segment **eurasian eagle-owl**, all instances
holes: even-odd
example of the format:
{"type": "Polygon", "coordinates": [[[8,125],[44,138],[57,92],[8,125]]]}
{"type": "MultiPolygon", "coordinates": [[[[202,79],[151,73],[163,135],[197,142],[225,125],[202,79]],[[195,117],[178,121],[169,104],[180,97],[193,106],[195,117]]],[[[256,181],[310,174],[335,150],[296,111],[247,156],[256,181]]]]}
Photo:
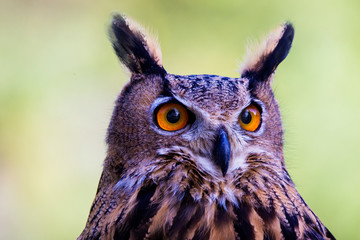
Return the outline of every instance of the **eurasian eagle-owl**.
{"type": "Polygon", "coordinates": [[[114,15],[109,28],[109,36],[119,60],[131,71],[131,78],[118,97],[106,138],[108,148],[103,171],[86,226],[78,239],[278,239],[335,239],[307,205],[297,191],[286,169],[283,154],[283,132],[279,108],[270,85],[277,66],[288,55],[295,31],[289,22],[281,26],[243,63],[239,79],[212,75],[175,75],[167,73],[162,64],[160,47],[137,24],[120,15],[114,15]]]}

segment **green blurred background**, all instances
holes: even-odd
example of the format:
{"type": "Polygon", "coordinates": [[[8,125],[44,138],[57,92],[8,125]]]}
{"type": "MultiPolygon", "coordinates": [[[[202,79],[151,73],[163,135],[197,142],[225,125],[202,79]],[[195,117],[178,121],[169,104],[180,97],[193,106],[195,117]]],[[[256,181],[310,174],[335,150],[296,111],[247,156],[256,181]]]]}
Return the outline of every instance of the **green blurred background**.
{"type": "Polygon", "coordinates": [[[120,65],[107,39],[106,28],[112,11],[120,11],[130,16],[157,34],[162,48],[164,67],[169,72],[179,74],[197,74],[206,73],[236,77],[238,67],[246,52],[246,45],[265,36],[278,25],[288,20],[294,23],[296,31],[293,47],[287,59],[279,66],[274,84],[275,93],[279,101],[285,128],[285,152],[288,169],[299,191],[310,206],[338,239],[360,239],[360,232],[357,228],[360,221],[360,145],[359,69],[360,57],[360,0],[280,1],[263,1],[155,0],[109,1],[63,0],[2,0],[0,4],[0,224],[0,239],[75,239],[84,227],[101,172],[106,149],[104,138],[116,96],[129,77],[120,65]]]}

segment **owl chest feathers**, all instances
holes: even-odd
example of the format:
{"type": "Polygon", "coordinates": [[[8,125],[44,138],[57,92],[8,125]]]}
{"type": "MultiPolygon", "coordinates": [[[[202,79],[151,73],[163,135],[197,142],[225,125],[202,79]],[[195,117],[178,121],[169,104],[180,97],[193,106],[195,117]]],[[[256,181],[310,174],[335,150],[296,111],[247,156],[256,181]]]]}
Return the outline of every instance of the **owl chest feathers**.
{"type": "Polygon", "coordinates": [[[289,239],[304,238],[311,234],[324,235],[326,230],[318,221],[316,216],[307,207],[293,186],[290,179],[280,175],[272,166],[265,167],[267,161],[266,157],[253,156],[246,171],[234,171],[229,179],[222,177],[216,178],[198,168],[193,160],[186,154],[175,153],[159,156],[146,166],[140,166],[132,171],[127,171],[119,180],[97,195],[92,208],[93,216],[88,220],[99,223],[93,229],[112,239],[289,239]],[[310,222],[316,229],[308,227],[310,222]]]}

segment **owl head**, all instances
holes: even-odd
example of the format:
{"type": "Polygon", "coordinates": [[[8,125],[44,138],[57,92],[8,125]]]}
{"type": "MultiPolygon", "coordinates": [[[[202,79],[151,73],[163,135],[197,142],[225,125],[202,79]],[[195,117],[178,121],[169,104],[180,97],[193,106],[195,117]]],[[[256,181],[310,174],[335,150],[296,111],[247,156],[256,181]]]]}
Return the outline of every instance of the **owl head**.
{"type": "Polygon", "coordinates": [[[251,163],[251,157],[258,155],[266,155],[269,164],[283,166],[283,133],[279,108],[271,87],[271,83],[277,66],[284,60],[290,50],[295,30],[290,23],[283,24],[269,36],[256,51],[250,53],[241,68],[239,78],[234,78],[211,75],[176,75],[168,73],[162,65],[161,51],[157,42],[150,38],[141,27],[123,16],[114,14],[108,33],[113,47],[119,59],[131,73],[131,78],[118,97],[107,135],[108,153],[104,166],[103,181],[111,181],[118,178],[122,171],[149,164],[159,155],[165,156],[180,152],[186,157],[187,163],[219,180],[231,177],[235,172],[246,171],[251,163]]]}

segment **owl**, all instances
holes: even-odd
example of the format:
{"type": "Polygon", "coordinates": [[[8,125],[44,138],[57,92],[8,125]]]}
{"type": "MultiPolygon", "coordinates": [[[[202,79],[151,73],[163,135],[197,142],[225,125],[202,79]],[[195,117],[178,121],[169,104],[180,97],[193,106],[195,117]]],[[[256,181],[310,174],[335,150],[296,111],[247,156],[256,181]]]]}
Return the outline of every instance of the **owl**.
{"type": "Polygon", "coordinates": [[[283,151],[283,131],[279,107],[272,90],[271,85],[276,68],[287,56],[293,42],[294,28],[290,23],[285,23],[277,29],[250,55],[241,67],[239,79],[214,75],[176,75],[168,73],[162,65],[161,51],[156,41],[148,36],[138,24],[119,14],[115,14],[112,18],[108,33],[113,47],[119,59],[131,73],[131,78],[118,97],[107,132],[107,153],[97,191],[85,228],[78,239],[209,239],[213,240],[256,239],[335,239],[298,193],[286,169],[283,151]]]}

